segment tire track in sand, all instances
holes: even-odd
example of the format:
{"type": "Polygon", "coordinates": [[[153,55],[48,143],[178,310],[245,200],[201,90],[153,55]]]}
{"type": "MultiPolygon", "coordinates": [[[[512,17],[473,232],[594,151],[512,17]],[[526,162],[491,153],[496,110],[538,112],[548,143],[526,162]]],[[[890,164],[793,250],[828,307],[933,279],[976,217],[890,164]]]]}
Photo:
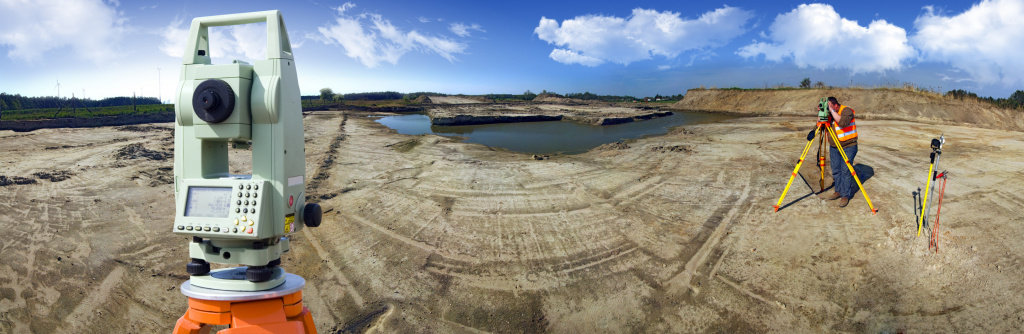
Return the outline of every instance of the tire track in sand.
{"type": "MultiPolygon", "coordinates": [[[[320,184],[331,176],[330,170],[335,164],[336,159],[341,142],[346,139],[345,127],[347,122],[347,114],[343,113],[341,122],[339,123],[338,135],[333,138],[325,158],[322,160],[313,174],[314,176],[307,185],[307,190],[310,194],[306,197],[312,199],[319,197],[321,193],[319,188],[320,184]]],[[[303,230],[303,235],[307,238],[322,261],[321,262],[326,264],[334,276],[345,288],[347,293],[356,305],[358,309],[363,309],[365,302],[363,298],[354,288],[351,282],[330,257],[330,253],[324,249],[319,239],[311,230],[307,228],[303,230]]]]}
{"type": "Polygon", "coordinates": [[[81,300],[71,313],[62,320],[63,324],[72,324],[73,328],[67,332],[80,333],[89,328],[94,328],[97,326],[90,326],[91,318],[95,315],[95,311],[103,304],[111,301],[111,292],[114,287],[122,283],[122,277],[124,273],[124,267],[119,266],[115,266],[96,289],[81,300]]]}
{"type": "Polygon", "coordinates": [[[705,224],[706,227],[717,220],[717,225],[707,236],[702,245],[690,258],[688,262],[684,265],[683,270],[667,281],[665,285],[670,294],[678,293],[685,289],[692,289],[691,285],[691,281],[696,272],[697,267],[706,260],[721,239],[729,224],[736,216],[747,199],[750,193],[751,184],[753,180],[752,175],[748,175],[748,179],[742,192],[738,197],[732,196],[711,216],[705,224]],[[720,215],[725,208],[729,208],[725,215],[720,215]]]}

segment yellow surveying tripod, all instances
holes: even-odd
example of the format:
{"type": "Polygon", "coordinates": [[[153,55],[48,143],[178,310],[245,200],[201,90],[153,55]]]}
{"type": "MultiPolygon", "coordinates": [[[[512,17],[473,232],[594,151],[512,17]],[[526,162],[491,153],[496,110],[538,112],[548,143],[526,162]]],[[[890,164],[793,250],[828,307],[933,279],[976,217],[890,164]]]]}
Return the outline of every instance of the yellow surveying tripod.
{"type": "MultiPolygon", "coordinates": [[[[782,203],[806,156],[815,138],[820,134],[819,151],[819,165],[821,169],[821,178],[820,183],[822,192],[824,189],[824,157],[820,155],[821,148],[825,139],[826,132],[832,139],[835,144],[840,142],[837,137],[834,129],[831,124],[831,117],[827,113],[827,103],[826,99],[822,98],[819,103],[819,121],[816,125],[816,128],[807,137],[808,141],[800,156],[798,162],[791,175],[783,192],[774,208],[775,212],[779,210],[782,203]],[[826,129],[826,131],[821,130],[826,129]]],[[[873,214],[877,214],[877,209],[874,208],[859,178],[844,151],[840,147],[838,150],[862,193],[873,214]]]]}

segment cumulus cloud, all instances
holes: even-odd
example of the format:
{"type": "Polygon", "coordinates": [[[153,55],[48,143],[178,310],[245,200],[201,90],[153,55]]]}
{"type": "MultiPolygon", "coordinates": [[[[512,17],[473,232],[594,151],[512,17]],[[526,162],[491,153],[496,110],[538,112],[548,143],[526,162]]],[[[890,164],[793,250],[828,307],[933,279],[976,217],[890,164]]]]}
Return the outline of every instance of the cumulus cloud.
{"type": "Polygon", "coordinates": [[[907,35],[904,29],[882,20],[873,21],[866,27],[861,26],[856,22],[841,17],[830,5],[820,4],[803,4],[788,13],[778,15],[769,28],[769,34],[762,36],[773,42],[755,42],[740,49],[737,54],[750,58],[763,54],[767,60],[778,62],[790,57],[799,68],[812,67],[820,69],[841,68],[851,70],[855,73],[878,72],[901,69],[904,62],[916,58],[917,52],[908,43],[907,35]]]}
{"type": "Polygon", "coordinates": [[[471,30],[474,30],[482,32],[487,32],[478,24],[467,25],[460,22],[456,23],[450,24],[449,30],[461,37],[467,37],[471,36],[471,30]]]}
{"type": "Polygon", "coordinates": [[[596,66],[604,62],[603,60],[598,58],[587,56],[571,50],[561,49],[554,49],[549,56],[554,60],[562,63],[569,64],[577,63],[586,66],[596,66]]]}
{"type": "Polygon", "coordinates": [[[115,0],[108,3],[98,0],[70,0],[62,1],[50,0],[40,1],[18,0],[0,0],[0,13],[4,14],[0,22],[0,45],[10,47],[8,58],[31,62],[37,60],[48,51],[70,46],[71,53],[80,57],[98,62],[109,60],[125,29],[125,18],[115,10],[119,3],[115,0]]]}
{"type": "Polygon", "coordinates": [[[551,58],[562,63],[595,66],[605,62],[619,63],[625,65],[637,61],[649,59],[656,55],[671,59],[688,50],[702,49],[722,45],[746,31],[745,25],[752,16],[751,12],[732,7],[727,6],[706,13],[695,19],[684,19],[678,13],[637,8],[632,11],[632,15],[626,18],[597,15],[585,15],[562,21],[561,25],[555,20],[542,17],[534,32],[540,39],[559,47],[552,51],[551,58]]]}
{"type": "Polygon", "coordinates": [[[947,63],[954,67],[963,71],[975,81],[983,84],[1002,83],[1006,85],[1012,85],[1024,82],[1024,63],[1020,60],[1024,45],[1024,0],[986,0],[976,4],[964,12],[954,16],[937,15],[931,7],[925,7],[925,12],[914,21],[917,32],[910,40],[921,51],[923,60],[947,63]]]}
{"type": "MultiPolygon", "coordinates": [[[[248,24],[222,27],[208,27],[209,47],[208,54],[214,58],[214,62],[236,59],[249,60],[261,60],[266,58],[267,44],[267,32],[265,23],[248,24]]],[[[158,48],[166,55],[177,58],[184,56],[190,25],[180,18],[175,18],[170,24],[162,29],[160,33],[163,38],[163,43],[158,48]]]]}
{"type": "Polygon", "coordinates": [[[372,68],[379,66],[383,61],[395,65],[403,55],[411,51],[417,51],[435,53],[451,62],[456,60],[455,54],[465,53],[466,45],[442,36],[432,36],[422,34],[414,30],[407,32],[403,31],[378,14],[365,13],[357,15],[347,15],[347,11],[356,6],[351,3],[346,3],[340,7],[335,8],[338,14],[334,22],[317,28],[320,35],[311,37],[328,45],[339,45],[344,49],[347,56],[357,60],[365,66],[372,68]]]}

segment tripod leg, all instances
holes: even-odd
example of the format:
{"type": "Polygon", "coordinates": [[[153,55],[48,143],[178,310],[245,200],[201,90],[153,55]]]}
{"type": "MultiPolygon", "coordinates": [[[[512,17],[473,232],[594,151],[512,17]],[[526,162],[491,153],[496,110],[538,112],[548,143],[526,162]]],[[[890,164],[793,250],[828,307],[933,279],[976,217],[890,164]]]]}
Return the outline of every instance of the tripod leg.
{"type": "Polygon", "coordinates": [[[935,156],[934,151],[931,155],[932,160],[929,168],[928,177],[925,189],[925,191],[922,203],[921,215],[919,219],[918,227],[918,231],[917,235],[920,236],[923,224],[924,218],[927,212],[928,196],[933,175],[934,161],[935,156]]]}
{"type": "Polygon", "coordinates": [[[191,309],[185,312],[187,313],[178,319],[173,330],[173,334],[200,334],[209,333],[211,327],[195,321],[190,316],[188,313],[193,311],[191,309]]]}
{"type": "Polygon", "coordinates": [[[824,142],[826,141],[825,132],[821,132],[821,134],[819,137],[818,158],[819,162],[820,174],[819,186],[820,192],[824,192],[825,188],[824,186],[825,160],[825,153],[821,150],[825,147],[824,142]]]}
{"type": "MultiPolygon", "coordinates": [[[[932,202],[935,201],[935,197],[934,192],[936,189],[934,188],[938,186],[938,178],[940,177],[938,171],[940,163],[941,153],[940,149],[933,152],[934,156],[934,160],[931,162],[934,166],[932,170],[932,174],[930,175],[932,182],[928,190],[932,191],[932,198],[928,201],[932,202]]],[[[930,216],[927,211],[923,221],[922,227],[927,228],[930,226],[926,224],[930,221],[930,216]]],[[[930,205],[933,203],[929,203],[926,205],[930,205]]]]}
{"type": "Polygon", "coordinates": [[[938,251],[938,242],[937,242],[939,230],[939,220],[941,209],[942,200],[944,196],[944,191],[947,179],[945,176],[945,172],[943,172],[943,183],[939,195],[938,209],[937,210],[935,223],[933,227],[931,238],[930,247],[934,245],[936,254],[938,251]]]}
{"type": "MultiPolygon", "coordinates": [[[[814,137],[812,136],[805,146],[801,154],[798,162],[792,173],[790,178],[784,190],[777,203],[774,207],[774,211],[777,212],[779,209],[798,171],[803,162],[805,157],[809,151],[810,146],[813,142],[814,137]]],[[[820,129],[821,131],[820,127],[815,130],[815,137],[820,129]]]]}
{"type": "Polygon", "coordinates": [[[831,126],[827,126],[829,134],[834,141],[838,145],[838,150],[844,160],[846,165],[850,171],[858,186],[864,196],[867,203],[873,214],[877,214],[877,210],[873,208],[873,206],[868,195],[864,189],[861,182],[844,151],[839,143],[840,143],[834,131],[835,131],[831,126]]]}

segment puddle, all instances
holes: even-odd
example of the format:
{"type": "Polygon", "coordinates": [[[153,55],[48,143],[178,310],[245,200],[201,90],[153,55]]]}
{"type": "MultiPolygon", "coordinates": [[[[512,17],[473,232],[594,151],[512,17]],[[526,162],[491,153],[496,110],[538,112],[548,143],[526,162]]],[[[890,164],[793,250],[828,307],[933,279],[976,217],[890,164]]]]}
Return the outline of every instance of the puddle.
{"type": "Polygon", "coordinates": [[[664,134],[671,128],[676,126],[718,122],[735,118],[737,116],[694,112],[674,112],[674,115],[642,121],[606,126],[588,125],[565,121],[533,122],[454,126],[431,126],[429,116],[419,114],[382,117],[376,121],[395,130],[399,133],[408,135],[433,134],[445,136],[461,136],[466,138],[465,142],[482,144],[487,146],[504,148],[512,151],[535,154],[576,154],[583,153],[600,145],[624,140],[664,134]]]}

